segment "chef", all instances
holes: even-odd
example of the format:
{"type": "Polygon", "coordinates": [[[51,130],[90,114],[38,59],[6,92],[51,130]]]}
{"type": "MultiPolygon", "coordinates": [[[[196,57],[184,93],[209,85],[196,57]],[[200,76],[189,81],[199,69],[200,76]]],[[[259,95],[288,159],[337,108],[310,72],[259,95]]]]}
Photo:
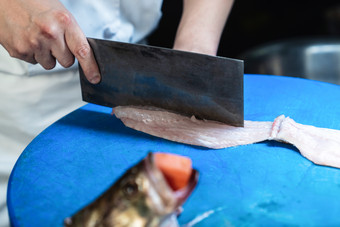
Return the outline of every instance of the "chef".
{"type": "MultiPolygon", "coordinates": [[[[92,84],[100,83],[100,74],[91,49],[86,39],[88,37],[135,43],[145,43],[147,36],[157,25],[161,16],[162,0],[24,0],[0,0],[0,170],[0,226],[8,226],[8,216],[6,206],[6,193],[9,174],[23,149],[45,128],[63,116],[85,104],[81,100],[80,86],[76,60],[81,65],[87,78],[92,84]]],[[[216,55],[221,34],[234,0],[184,0],[182,17],[177,32],[173,48],[212,55],[216,55]]]]}

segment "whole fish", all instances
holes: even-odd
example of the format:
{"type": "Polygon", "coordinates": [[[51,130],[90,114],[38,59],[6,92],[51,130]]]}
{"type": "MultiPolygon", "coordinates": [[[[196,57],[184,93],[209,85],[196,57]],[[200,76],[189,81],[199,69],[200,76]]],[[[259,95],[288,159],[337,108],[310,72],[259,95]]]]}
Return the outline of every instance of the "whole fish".
{"type": "MultiPolygon", "coordinates": [[[[149,153],[146,157],[137,164],[125,172],[123,176],[98,198],[93,202],[79,211],[71,217],[64,220],[65,226],[80,226],[84,227],[105,226],[125,227],[132,226],[136,227],[143,226],[149,227],[158,226],[166,227],[178,226],[177,217],[184,202],[189,196],[197,184],[198,178],[198,172],[190,167],[190,175],[188,175],[188,180],[184,187],[180,188],[173,188],[170,183],[166,175],[155,162],[155,154],[149,153]]],[[[180,178],[181,174],[174,175],[180,178]]],[[[166,154],[169,156],[176,156],[171,154],[166,154]]],[[[170,165],[176,165],[175,162],[170,165]]]]}

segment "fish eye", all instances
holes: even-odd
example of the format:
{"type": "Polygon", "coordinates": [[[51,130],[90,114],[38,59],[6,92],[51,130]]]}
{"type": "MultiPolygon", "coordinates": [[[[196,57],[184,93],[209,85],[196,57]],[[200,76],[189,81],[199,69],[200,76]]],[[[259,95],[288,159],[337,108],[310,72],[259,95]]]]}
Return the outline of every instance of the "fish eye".
{"type": "Polygon", "coordinates": [[[128,182],[128,183],[124,185],[123,190],[124,194],[128,196],[132,196],[138,192],[138,185],[134,182],[128,182]]]}

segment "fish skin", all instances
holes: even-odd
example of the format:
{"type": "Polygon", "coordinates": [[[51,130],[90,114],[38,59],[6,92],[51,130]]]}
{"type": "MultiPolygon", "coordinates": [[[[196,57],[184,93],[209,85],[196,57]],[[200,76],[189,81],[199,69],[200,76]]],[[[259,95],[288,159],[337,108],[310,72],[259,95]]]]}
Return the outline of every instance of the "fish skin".
{"type": "Polygon", "coordinates": [[[124,173],[122,177],[116,182],[112,186],[93,202],[80,210],[71,217],[64,219],[64,226],[94,227],[105,226],[126,227],[130,226],[139,227],[160,227],[164,226],[171,227],[177,227],[178,225],[176,216],[181,206],[191,193],[196,185],[198,180],[198,172],[193,169],[189,184],[178,192],[174,192],[167,183],[161,172],[153,163],[153,154],[149,152],[149,155],[124,173]]]}

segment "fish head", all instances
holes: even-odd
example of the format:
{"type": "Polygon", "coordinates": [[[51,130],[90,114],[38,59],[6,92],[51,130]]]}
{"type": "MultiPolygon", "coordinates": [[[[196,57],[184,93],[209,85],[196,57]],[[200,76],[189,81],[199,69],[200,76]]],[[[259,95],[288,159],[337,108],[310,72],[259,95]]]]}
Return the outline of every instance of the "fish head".
{"type": "Polygon", "coordinates": [[[116,199],[116,206],[109,213],[108,220],[114,220],[111,226],[114,226],[118,224],[126,223],[132,226],[161,226],[161,223],[165,222],[170,216],[179,212],[181,206],[189,196],[196,186],[198,179],[198,172],[193,169],[192,174],[188,183],[187,186],[179,190],[174,190],[170,185],[162,172],[155,164],[153,156],[153,153],[149,153],[147,157],[138,164],[130,169],[116,184],[119,189],[116,199]]]}
{"type": "Polygon", "coordinates": [[[177,219],[172,218],[179,213],[181,206],[193,191],[198,181],[198,171],[193,169],[187,185],[180,189],[173,189],[162,172],[155,164],[153,153],[150,152],[147,156],[136,165],[126,171],[124,175],[116,182],[109,189],[90,205],[84,208],[77,213],[70,219],[65,221],[67,226],[76,226],[75,223],[82,223],[78,226],[146,226],[150,227],[155,226],[177,226],[177,219]]]}

